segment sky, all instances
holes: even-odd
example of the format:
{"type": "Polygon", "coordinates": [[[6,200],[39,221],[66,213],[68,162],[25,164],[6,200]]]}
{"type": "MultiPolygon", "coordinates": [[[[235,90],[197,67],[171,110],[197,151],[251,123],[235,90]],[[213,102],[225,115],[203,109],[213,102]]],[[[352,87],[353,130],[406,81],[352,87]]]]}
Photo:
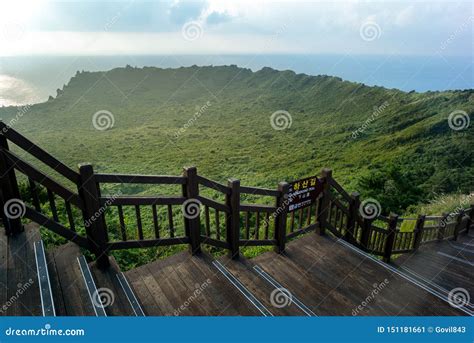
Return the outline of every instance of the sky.
{"type": "Polygon", "coordinates": [[[473,56],[474,1],[257,1],[215,0],[173,1],[92,1],[0,0],[0,56],[33,55],[137,55],[251,54],[256,53],[279,54],[373,54],[473,56]]]}

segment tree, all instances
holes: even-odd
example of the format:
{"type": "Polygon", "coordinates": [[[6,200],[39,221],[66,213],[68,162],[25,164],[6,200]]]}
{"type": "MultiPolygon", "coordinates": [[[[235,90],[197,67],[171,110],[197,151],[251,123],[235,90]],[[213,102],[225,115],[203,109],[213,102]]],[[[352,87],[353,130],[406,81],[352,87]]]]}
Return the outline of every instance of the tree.
{"type": "Polygon", "coordinates": [[[381,205],[382,209],[382,213],[386,215],[390,212],[401,213],[409,206],[417,203],[423,199],[423,192],[415,183],[415,179],[413,174],[409,172],[403,171],[399,165],[389,164],[389,165],[373,170],[369,174],[361,176],[358,182],[358,187],[363,197],[376,199],[381,205]]]}

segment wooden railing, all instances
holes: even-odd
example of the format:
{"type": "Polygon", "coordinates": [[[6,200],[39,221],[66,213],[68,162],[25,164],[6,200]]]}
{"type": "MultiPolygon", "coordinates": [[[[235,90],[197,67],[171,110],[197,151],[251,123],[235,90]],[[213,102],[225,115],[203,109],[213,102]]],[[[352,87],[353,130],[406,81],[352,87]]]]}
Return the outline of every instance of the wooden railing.
{"type": "Polygon", "coordinates": [[[474,211],[473,206],[454,215],[445,214],[437,217],[400,218],[396,215],[367,217],[361,213],[361,201],[358,193],[349,194],[333,179],[331,170],[324,168],[318,181],[323,187],[317,199],[309,206],[288,213],[289,184],[283,181],[274,189],[241,186],[239,180],[229,179],[227,185],[199,176],[195,167],[184,168],[182,175],[174,176],[107,174],[94,172],[92,165],[83,163],[76,172],[68,167],[8,126],[0,121],[0,198],[1,212],[7,234],[15,234],[22,230],[21,217],[9,215],[6,204],[18,201],[22,207],[24,217],[39,224],[69,241],[73,242],[95,254],[99,266],[104,268],[109,265],[108,253],[113,250],[188,244],[193,255],[199,253],[202,245],[229,250],[231,258],[237,258],[241,247],[254,246],[272,246],[280,253],[284,252],[286,243],[297,236],[312,231],[322,235],[329,233],[389,262],[393,255],[416,251],[421,244],[451,238],[456,239],[461,232],[468,231],[473,224],[474,211]],[[176,188],[175,195],[136,196],[124,195],[119,192],[110,195],[108,184],[122,185],[128,184],[168,185],[176,188]],[[45,172],[41,171],[10,150],[9,142],[51,169],[76,189],[71,189],[63,185],[45,172]],[[400,230],[403,221],[415,221],[413,231],[400,230]],[[28,192],[20,192],[18,179],[28,181],[28,192]]]}

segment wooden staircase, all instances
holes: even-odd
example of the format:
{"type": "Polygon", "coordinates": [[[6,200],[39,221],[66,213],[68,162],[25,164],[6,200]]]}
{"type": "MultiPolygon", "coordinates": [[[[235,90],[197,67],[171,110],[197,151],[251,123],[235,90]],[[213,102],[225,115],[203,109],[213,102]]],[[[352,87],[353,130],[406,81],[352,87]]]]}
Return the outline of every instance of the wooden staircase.
{"type": "Polygon", "coordinates": [[[41,242],[39,226],[33,222],[24,226],[24,231],[14,236],[0,235],[0,315],[13,316],[40,316],[45,315],[68,316],[97,316],[97,307],[102,305],[105,315],[131,316],[136,314],[121,283],[122,278],[117,277],[122,273],[112,257],[111,267],[106,270],[99,269],[94,262],[87,265],[97,292],[90,292],[84,274],[87,272],[82,269],[78,260],[83,256],[78,246],[71,242],[55,248],[51,251],[45,253],[45,260],[46,270],[44,276],[47,280],[43,288],[39,283],[42,273],[37,267],[42,264],[35,255],[34,244],[41,242]],[[52,294],[52,304],[55,309],[51,312],[47,312],[48,294],[52,294]]]}
{"type": "Polygon", "coordinates": [[[34,242],[40,240],[40,235],[37,226],[33,226],[27,225],[24,231],[14,236],[7,236],[0,233],[0,315],[7,316],[42,316],[41,301],[37,276],[37,271],[34,248],[34,242]]]}
{"type": "MultiPolygon", "coordinates": [[[[355,315],[465,315],[471,313],[471,303],[463,310],[451,306],[447,300],[448,295],[436,289],[432,283],[424,282],[422,276],[446,287],[463,286],[472,291],[469,271],[459,264],[451,266],[448,273],[437,278],[430,275],[432,268],[424,268],[424,274],[414,275],[378,260],[340,240],[311,233],[289,243],[284,254],[268,252],[250,260],[243,258],[234,260],[224,256],[217,259],[204,252],[194,255],[183,252],[122,273],[113,257],[109,269],[101,269],[94,263],[87,263],[77,245],[70,242],[45,253],[48,285],[38,283],[42,274],[40,256],[35,255],[35,242],[41,242],[39,227],[34,223],[25,225],[23,232],[14,236],[0,236],[0,275],[2,315],[23,316],[55,315],[60,316],[224,316],[306,316],[355,315]],[[49,287],[55,314],[47,313],[47,293],[49,287]],[[370,298],[372,290],[378,288],[377,296],[370,298]],[[461,273],[456,280],[453,273],[461,273]]],[[[457,242],[442,242],[434,252],[426,251],[427,259],[442,264],[444,256],[429,255],[441,251],[453,253],[452,243],[469,247],[473,240],[466,235],[457,242]]],[[[428,265],[423,251],[419,251],[410,266],[407,254],[398,263],[414,270],[418,264],[428,265]]]]}

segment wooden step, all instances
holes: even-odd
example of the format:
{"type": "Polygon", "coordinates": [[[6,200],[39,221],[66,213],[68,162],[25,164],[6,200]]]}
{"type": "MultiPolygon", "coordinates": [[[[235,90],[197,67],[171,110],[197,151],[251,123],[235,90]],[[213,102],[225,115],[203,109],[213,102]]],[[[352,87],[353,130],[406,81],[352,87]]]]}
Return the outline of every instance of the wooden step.
{"type": "Polygon", "coordinates": [[[77,260],[82,254],[79,247],[73,243],[68,243],[56,248],[47,254],[48,266],[57,316],[96,316],[95,312],[91,302],[83,276],[77,260]]]}
{"type": "Polygon", "coordinates": [[[255,296],[274,316],[303,316],[306,314],[300,310],[292,300],[293,295],[289,293],[286,298],[283,292],[286,292],[286,287],[280,290],[274,287],[262,278],[254,269],[255,264],[250,260],[245,259],[233,260],[227,257],[223,257],[218,260],[255,296]]]}
{"type": "Polygon", "coordinates": [[[0,309],[0,315],[17,316],[42,316],[41,300],[37,275],[37,270],[34,249],[34,242],[40,239],[40,235],[38,225],[28,225],[24,226],[24,231],[14,236],[4,236],[4,228],[0,228],[0,235],[2,236],[0,240],[0,282],[2,289],[0,292],[0,303],[2,307],[0,309]]]}
{"type": "MultiPolygon", "coordinates": [[[[134,316],[138,315],[134,310],[131,304],[132,300],[128,298],[126,293],[118,277],[121,272],[120,268],[113,257],[110,257],[110,267],[105,270],[98,268],[95,262],[89,264],[89,266],[94,278],[98,292],[99,297],[101,297],[107,315],[112,316],[134,316]]],[[[143,307],[140,303],[140,307],[143,308],[143,307]]]]}
{"type": "Polygon", "coordinates": [[[322,237],[311,233],[288,244],[285,257],[274,253],[266,253],[255,258],[253,262],[273,276],[319,315],[400,315],[462,315],[463,313],[424,289],[418,286],[375,261],[367,255],[360,254],[328,236],[322,237]]]}
{"type": "MultiPolygon", "coordinates": [[[[448,291],[460,287],[466,289],[470,294],[474,294],[474,280],[472,276],[474,271],[474,267],[458,260],[459,259],[468,262],[474,261],[474,254],[460,251],[454,248],[452,245],[463,246],[463,243],[469,243],[468,239],[457,242],[447,241],[430,243],[422,246],[417,252],[401,256],[393,262],[397,267],[408,269],[413,273],[419,274],[417,275],[432,282],[448,291]],[[455,257],[456,259],[450,257],[455,257]]],[[[466,246],[467,249],[474,249],[474,247],[466,246]]]]}
{"type": "Polygon", "coordinates": [[[212,264],[213,258],[205,253],[198,256],[192,256],[186,251],[173,256],[136,268],[125,273],[140,300],[149,315],[187,316],[191,315],[210,316],[235,315],[247,315],[256,316],[260,315],[259,311],[234,287],[219,272],[212,264]]]}

